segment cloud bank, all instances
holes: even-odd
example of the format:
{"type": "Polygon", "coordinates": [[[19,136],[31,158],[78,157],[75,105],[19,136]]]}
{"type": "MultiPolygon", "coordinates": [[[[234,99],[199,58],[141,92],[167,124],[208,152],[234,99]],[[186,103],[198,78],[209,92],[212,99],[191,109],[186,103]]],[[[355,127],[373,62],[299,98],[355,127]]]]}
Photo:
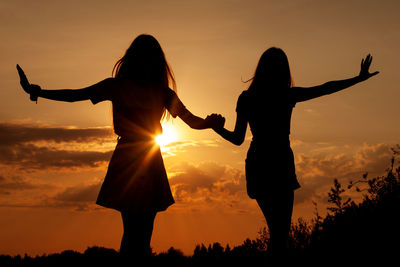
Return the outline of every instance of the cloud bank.
{"type": "MultiPolygon", "coordinates": [[[[36,124],[0,123],[0,206],[11,206],[10,198],[21,206],[54,207],[84,210],[95,207],[95,201],[102,181],[101,177],[105,173],[107,163],[111,156],[116,140],[109,127],[84,129],[61,127],[52,127],[36,124]],[[101,176],[97,174],[86,178],[77,184],[65,186],[62,182],[58,184],[51,184],[44,179],[36,177],[39,172],[45,178],[47,171],[65,173],[73,171],[78,175],[82,172],[89,173],[97,168],[102,172],[101,176]],[[21,194],[21,192],[31,192],[28,194],[21,194]]],[[[386,144],[365,144],[352,150],[346,150],[332,144],[324,144],[325,147],[335,147],[334,151],[329,149],[321,149],[303,153],[295,153],[296,161],[296,171],[301,187],[295,194],[295,203],[300,204],[315,201],[326,202],[327,194],[335,177],[345,185],[351,180],[358,180],[366,171],[371,175],[381,175],[389,165],[392,155],[391,146],[386,144]],[[346,151],[341,154],[336,151],[346,151]]],[[[243,213],[255,212],[246,192],[246,183],[244,170],[216,162],[186,162],[169,169],[169,181],[176,202],[174,209],[180,211],[198,211],[212,209],[223,209],[227,211],[243,213]]],[[[214,146],[218,149],[228,149],[218,146],[218,141],[209,141],[199,142],[179,141],[168,146],[174,154],[185,152],[194,153],[201,147],[214,146]]],[[[305,143],[299,141],[298,145],[305,143]]]]}

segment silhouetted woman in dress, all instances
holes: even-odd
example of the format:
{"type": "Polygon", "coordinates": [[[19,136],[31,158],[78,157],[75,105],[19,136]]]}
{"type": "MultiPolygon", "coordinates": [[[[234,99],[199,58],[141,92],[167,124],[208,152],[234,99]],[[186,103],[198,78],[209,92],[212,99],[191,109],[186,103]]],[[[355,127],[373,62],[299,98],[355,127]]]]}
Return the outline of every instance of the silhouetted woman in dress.
{"type": "Polygon", "coordinates": [[[159,147],[155,142],[154,138],[163,132],[160,121],[166,114],[166,110],[174,117],[178,116],[193,129],[204,129],[223,124],[220,117],[214,116],[205,120],[195,116],[185,108],[175,92],[169,86],[175,87],[175,81],[171,70],[165,58],[162,48],[156,39],[149,35],[140,35],[132,43],[124,55],[115,65],[113,70],[114,76],[91,86],[82,89],[44,90],[37,85],[30,85],[21,68],[17,65],[21,80],[21,85],[34,101],[39,97],[55,100],[71,102],[89,100],[94,104],[107,100],[112,102],[114,131],[118,136],[118,143],[110,161],[105,179],[103,183],[96,203],[102,206],[120,211],[122,216],[124,230],[120,249],[121,255],[140,257],[150,254],[150,242],[156,213],[165,210],[174,203],[159,147]]]}
{"type": "Polygon", "coordinates": [[[270,233],[270,240],[269,251],[274,255],[280,255],[285,251],[290,229],[294,197],[294,191],[300,187],[296,177],[293,153],[289,143],[290,125],[292,111],[297,102],[305,101],[342,90],[365,80],[378,73],[368,73],[372,58],[369,54],[361,63],[361,70],[358,76],[349,79],[329,82],[318,86],[306,88],[298,87],[293,87],[288,60],[285,54],[281,49],[273,47],[264,52],[259,61],[253,78],[248,90],[242,92],[238,99],[236,108],[237,116],[234,131],[229,131],[224,128],[213,129],[224,138],[236,145],[241,145],[245,137],[247,127],[249,123],[253,137],[247,155],[245,168],[246,172],[247,190],[249,197],[256,200],[266,219],[270,233]]]}

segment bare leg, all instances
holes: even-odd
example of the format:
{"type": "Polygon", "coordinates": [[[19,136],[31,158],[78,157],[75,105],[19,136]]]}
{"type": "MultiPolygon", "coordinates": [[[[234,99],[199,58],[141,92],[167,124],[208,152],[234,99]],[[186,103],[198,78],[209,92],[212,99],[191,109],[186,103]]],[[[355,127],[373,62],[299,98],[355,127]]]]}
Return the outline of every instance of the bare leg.
{"type": "Polygon", "coordinates": [[[120,253],[125,258],[138,259],[142,259],[151,255],[151,251],[150,244],[156,212],[147,214],[138,214],[127,212],[121,212],[123,223],[124,231],[121,243],[120,253]]]}
{"type": "Polygon", "coordinates": [[[292,212],[293,210],[294,192],[292,191],[273,194],[261,199],[257,199],[257,202],[265,217],[270,233],[270,247],[268,248],[272,254],[276,256],[281,255],[285,253],[287,248],[287,244],[291,223],[292,212]]]}

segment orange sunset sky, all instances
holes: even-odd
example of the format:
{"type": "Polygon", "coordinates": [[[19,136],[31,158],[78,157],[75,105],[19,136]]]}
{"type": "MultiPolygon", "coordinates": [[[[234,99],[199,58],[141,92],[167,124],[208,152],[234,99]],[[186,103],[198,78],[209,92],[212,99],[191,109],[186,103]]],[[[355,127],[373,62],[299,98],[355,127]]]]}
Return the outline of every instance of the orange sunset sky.
{"type": "MultiPolygon", "coordinates": [[[[112,67],[139,33],[153,34],[159,41],[176,76],[179,97],[192,113],[204,117],[210,113],[220,113],[226,117],[226,128],[233,129],[237,96],[249,86],[241,81],[251,78],[262,52],[272,46],[280,47],[287,53],[294,81],[297,86],[312,86],[331,80],[349,78],[358,75],[361,59],[370,53],[374,56],[371,71],[380,70],[380,75],[337,94],[297,104],[293,113],[291,139],[299,182],[303,187],[295,192],[294,220],[300,217],[310,220],[314,212],[313,201],[317,203],[320,214],[326,213],[327,193],[335,178],[344,183],[361,177],[361,173],[379,174],[388,167],[391,155],[390,147],[400,142],[400,95],[398,73],[400,38],[400,2],[396,0],[369,1],[342,0],[252,1],[223,0],[181,1],[102,1],[0,0],[0,227],[0,254],[38,254],[60,252],[66,249],[81,251],[95,245],[118,249],[122,232],[120,213],[94,204],[116,141],[112,128],[111,105],[105,102],[94,106],[88,101],[77,103],[63,103],[40,99],[35,105],[20,87],[15,64],[21,64],[30,80],[46,89],[82,88],[111,76],[112,67]]],[[[211,130],[197,131],[189,128],[178,118],[168,122],[177,134],[174,141],[163,147],[163,154],[176,204],[157,215],[151,247],[158,253],[173,246],[190,255],[196,244],[218,242],[232,246],[241,244],[247,237],[255,238],[265,222],[254,200],[248,198],[245,187],[244,161],[251,137],[249,130],[244,145],[237,147],[223,140],[211,130]]]]}

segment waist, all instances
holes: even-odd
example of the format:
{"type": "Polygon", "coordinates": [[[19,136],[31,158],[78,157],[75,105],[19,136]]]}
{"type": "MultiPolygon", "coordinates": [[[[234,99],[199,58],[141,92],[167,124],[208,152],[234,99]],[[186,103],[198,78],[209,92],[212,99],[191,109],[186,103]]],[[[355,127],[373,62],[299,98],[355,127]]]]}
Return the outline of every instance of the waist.
{"type": "Polygon", "coordinates": [[[251,142],[251,146],[258,147],[276,147],[289,146],[290,148],[290,142],[289,135],[286,135],[282,136],[268,136],[265,138],[253,138],[251,142]]]}
{"type": "Polygon", "coordinates": [[[247,155],[254,154],[258,154],[262,153],[273,154],[277,156],[281,154],[285,154],[289,151],[291,151],[290,142],[291,141],[287,138],[288,139],[278,140],[271,139],[265,140],[252,140],[247,155]]]}
{"type": "Polygon", "coordinates": [[[149,143],[154,144],[155,142],[155,141],[154,137],[146,135],[125,135],[121,136],[119,135],[117,139],[120,144],[120,142],[127,143],[149,143]]]}

